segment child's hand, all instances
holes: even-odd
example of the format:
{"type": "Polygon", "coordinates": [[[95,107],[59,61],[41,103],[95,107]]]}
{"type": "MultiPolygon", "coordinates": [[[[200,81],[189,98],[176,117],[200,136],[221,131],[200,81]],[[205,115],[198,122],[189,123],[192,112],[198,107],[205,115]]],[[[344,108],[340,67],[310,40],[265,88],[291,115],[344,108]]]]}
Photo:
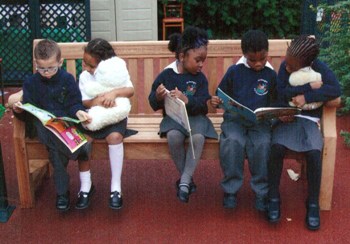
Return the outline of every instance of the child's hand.
{"type": "Polygon", "coordinates": [[[19,101],[15,103],[12,105],[12,107],[13,111],[17,113],[22,113],[23,111],[24,110],[19,107],[23,104],[19,101]]]}
{"type": "Polygon", "coordinates": [[[210,103],[213,108],[217,108],[222,102],[222,100],[217,96],[212,96],[211,100],[210,98],[210,103]]]}
{"type": "Polygon", "coordinates": [[[101,101],[102,106],[107,108],[114,107],[116,105],[115,102],[115,98],[116,98],[114,94],[112,93],[114,92],[107,92],[102,94],[101,93],[98,97],[102,100],[101,101]]]}
{"type": "Polygon", "coordinates": [[[170,93],[171,97],[178,98],[187,104],[188,103],[188,99],[187,96],[184,95],[181,91],[177,89],[177,86],[175,89],[170,91],[170,93]]]}
{"type": "Polygon", "coordinates": [[[86,112],[82,110],[78,110],[76,113],[77,118],[82,122],[85,124],[86,123],[90,123],[92,119],[87,112],[86,112]]]}
{"type": "Polygon", "coordinates": [[[157,87],[156,92],[156,97],[157,101],[161,101],[164,100],[165,95],[167,94],[167,89],[163,86],[165,85],[161,84],[157,87]]]}
{"type": "Polygon", "coordinates": [[[296,106],[300,108],[305,105],[306,101],[305,100],[305,96],[303,95],[298,95],[294,97],[293,96],[292,101],[295,105],[296,106]]]}
{"type": "Polygon", "coordinates": [[[316,82],[311,82],[310,85],[312,89],[318,89],[322,87],[323,83],[322,81],[314,81],[316,82]]]}

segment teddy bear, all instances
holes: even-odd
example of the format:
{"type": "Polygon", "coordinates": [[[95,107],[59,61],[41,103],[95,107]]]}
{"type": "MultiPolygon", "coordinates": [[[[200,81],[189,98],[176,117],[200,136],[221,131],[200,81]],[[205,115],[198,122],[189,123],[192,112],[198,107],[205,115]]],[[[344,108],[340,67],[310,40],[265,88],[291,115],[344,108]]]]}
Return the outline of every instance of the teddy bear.
{"type": "MultiPolygon", "coordinates": [[[[291,73],[289,79],[289,84],[292,86],[300,86],[309,83],[317,81],[321,81],[321,74],[315,71],[309,66],[308,66],[291,73]]],[[[324,103],[320,102],[313,102],[304,105],[300,108],[303,110],[311,110],[319,108],[324,103]]],[[[290,106],[296,107],[296,106],[291,100],[289,103],[290,106]]]]}
{"type": "MultiPolygon", "coordinates": [[[[127,87],[130,82],[130,77],[124,60],[118,57],[113,57],[106,60],[102,60],[98,65],[95,71],[95,76],[96,82],[92,82],[86,85],[85,90],[86,94],[91,97],[95,97],[102,93],[108,92],[116,88],[127,87]]],[[[94,106],[89,109],[88,114],[91,116],[92,120],[90,123],[84,125],[88,130],[95,131],[101,129],[106,126],[117,123],[121,121],[127,117],[131,109],[131,104],[128,98],[122,97],[116,97],[115,102],[116,106],[108,108],[101,106],[94,106]]]]}

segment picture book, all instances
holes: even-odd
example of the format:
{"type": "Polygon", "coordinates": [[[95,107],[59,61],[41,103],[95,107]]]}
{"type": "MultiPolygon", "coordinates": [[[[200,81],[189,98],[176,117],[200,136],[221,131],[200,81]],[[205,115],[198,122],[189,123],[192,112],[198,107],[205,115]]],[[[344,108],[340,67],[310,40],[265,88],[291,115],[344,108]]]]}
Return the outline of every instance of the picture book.
{"type": "Polygon", "coordinates": [[[185,103],[181,100],[180,99],[171,97],[169,91],[165,97],[164,103],[166,114],[170,116],[170,117],[181,125],[189,132],[191,131],[186,108],[185,103]]]}
{"type": "Polygon", "coordinates": [[[79,119],[75,119],[67,117],[57,117],[51,113],[35,106],[29,103],[19,106],[24,110],[34,115],[41,121],[43,125],[53,133],[69,148],[72,153],[74,152],[83,145],[87,143],[87,139],[83,133],[79,131],[73,123],[80,123],[79,119]]]}
{"type": "Polygon", "coordinates": [[[260,120],[267,120],[277,118],[283,116],[287,116],[296,115],[301,113],[301,109],[294,107],[262,107],[255,110],[254,111],[243,105],[238,102],[229,96],[219,88],[217,90],[217,96],[222,100],[222,104],[219,106],[224,110],[234,114],[239,114],[245,119],[254,123],[260,120]]]}
{"type": "MultiPolygon", "coordinates": [[[[187,130],[190,136],[190,142],[192,149],[193,149],[193,143],[192,138],[191,129],[188,117],[186,106],[184,102],[181,99],[172,97],[171,96],[169,91],[167,91],[167,95],[165,96],[164,103],[166,114],[182,126],[187,130]]],[[[193,154],[193,158],[195,158],[194,151],[194,150],[192,150],[193,154]]]]}

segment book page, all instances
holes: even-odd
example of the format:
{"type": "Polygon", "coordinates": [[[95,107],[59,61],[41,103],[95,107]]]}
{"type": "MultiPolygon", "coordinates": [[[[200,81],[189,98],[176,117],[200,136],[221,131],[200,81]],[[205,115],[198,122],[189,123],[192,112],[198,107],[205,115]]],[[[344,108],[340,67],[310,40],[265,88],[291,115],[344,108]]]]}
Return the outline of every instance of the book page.
{"type": "Polygon", "coordinates": [[[49,112],[39,108],[29,103],[25,103],[27,104],[23,104],[19,107],[26,111],[32,114],[36,117],[45,125],[50,119],[55,118],[55,115],[54,115],[49,112]]]}
{"type": "Polygon", "coordinates": [[[78,119],[76,119],[68,117],[57,117],[52,120],[62,120],[75,123],[77,124],[81,122],[83,122],[78,119]]]}
{"type": "Polygon", "coordinates": [[[62,120],[51,120],[46,124],[46,128],[47,128],[57,136],[72,152],[74,152],[83,145],[87,142],[87,140],[84,134],[79,131],[75,126],[71,126],[66,122],[62,120]]]}
{"type": "Polygon", "coordinates": [[[63,120],[76,123],[80,123],[81,122],[80,120],[68,117],[57,117],[53,114],[47,111],[37,107],[29,103],[25,103],[27,104],[21,104],[23,105],[19,107],[26,111],[32,114],[38,118],[44,125],[50,120],[54,119],[55,120],[63,120]]]}
{"type": "Polygon", "coordinates": [[[300,108],[292,107],[263,107],[255,110],[254,113],[255,113],[258,120],[261,120],[272,119],[284,116],[291,116],[295,115],[300,114],[302,110],[300,108]]]}
{"type": "Polygon", "coordinates": [[[255,123],[257,121],[255,113],[252,110],[245,106],[241,104],[229,96],[219,88],[217,90],[217,96],[222,100],[222,104],[220,104],[220,107],[224,109],[226,111],[236,115],[237,114],[241,115],[241,116],[250,121],[255,123]]]}

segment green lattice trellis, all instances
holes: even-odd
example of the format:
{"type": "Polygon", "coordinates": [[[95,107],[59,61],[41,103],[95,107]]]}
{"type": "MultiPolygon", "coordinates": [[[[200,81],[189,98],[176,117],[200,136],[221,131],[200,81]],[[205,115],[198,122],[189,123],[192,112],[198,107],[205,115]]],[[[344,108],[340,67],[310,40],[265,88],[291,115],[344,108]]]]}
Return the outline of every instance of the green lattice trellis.
{"type": "Polygon", "coordinates": [[[0,104],[0,120],[3,116],[5,111],[5,107],[4,106],[0,104]]]}
{"type": "MultiPolygon", "coordinates": [[[[49,38],[58,42],[75,42],[87,41],[91,39],[90,6],[88,0],[53,1],[47,0],[31,0],[27,1],[19,0],[8,0],[0,2],[0,54],[3,59],[4,79],[6,85],[20,85],[27,76],[32,74],[32,45],[33,39],[40,38],[49,38]]],[[[81,72],[81,61],[77,65],[78,73],[81,72]]]]}

